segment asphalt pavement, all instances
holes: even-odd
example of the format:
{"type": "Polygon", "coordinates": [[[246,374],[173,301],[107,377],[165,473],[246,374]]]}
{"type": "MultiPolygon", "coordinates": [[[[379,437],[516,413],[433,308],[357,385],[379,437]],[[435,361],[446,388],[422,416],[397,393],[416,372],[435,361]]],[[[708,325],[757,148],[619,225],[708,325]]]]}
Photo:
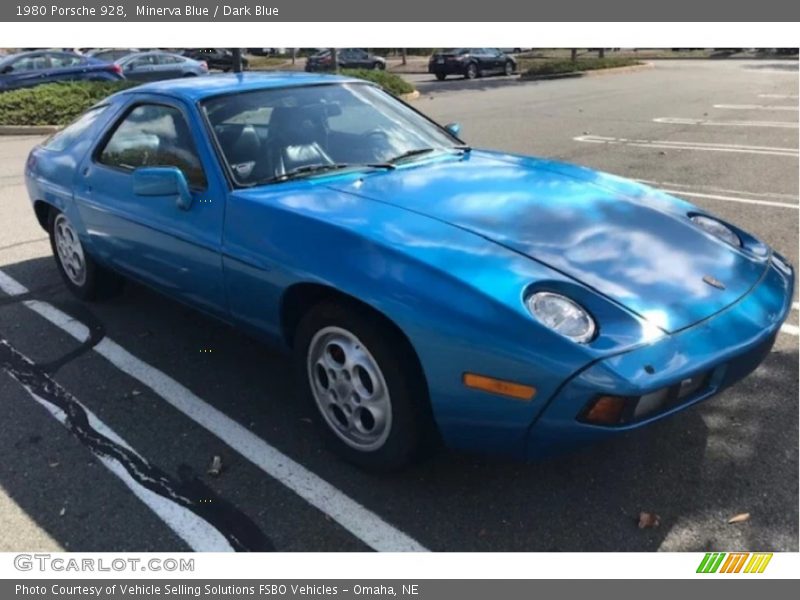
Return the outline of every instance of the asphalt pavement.
{"type": "MultiPolygon", "coordinates": [[[[369,475],[341,462],[323,448],[293,390],[288,358],[226,326],[137,285],[128,285],[122,297],[89,306],[72,299],[59,280],[47,240],[28,204],[22,174],[26,153],[41,137],[0,137],[0,340],[0,354],[15,367],[0,372],[0,551],[69,549],[86,551],[263,550],[296,551],[395,550],[473,551],[798,551],[798,312],[795,307],[770,356],[748,379],[717,397],[643,431],[546,461],[523,463],[443,451],[423,464],[390,476],[369,475]],[[171,505],[94,452],[92,431],[102,431],[121,461],[133,461],[165,490],[186,500],[171,505]],[[63,414],[82,416],[91,427],[80,431],[63,426],[63,414]],[[658,514],[661,526],[644,529],[636,527],[640,512],[658,514]],[[749,512],[746,522],[728,525],[730,517],[749,512]],[[215,455],[221,463],[219,474],[208,474],[215,455]],[[103,340],[92,349],[85,336],[103,340]]],[[[437,82],[427,75],[412,75],[422,94],[415,107],[442,123],[460,121],[464,139],[472,145],[557,158],[644,181],[670,191],[754,233],[798,265],[798,62],[762,61],[660,61],[652,68],[629,73],[527,83],[504,77],[437,82]]]]}

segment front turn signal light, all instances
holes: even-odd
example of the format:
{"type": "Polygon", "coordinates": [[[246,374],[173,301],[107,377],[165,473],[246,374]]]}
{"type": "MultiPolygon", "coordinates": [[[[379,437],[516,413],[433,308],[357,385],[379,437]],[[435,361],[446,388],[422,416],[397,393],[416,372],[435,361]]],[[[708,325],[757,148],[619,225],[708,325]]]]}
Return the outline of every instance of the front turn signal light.
{"type": "Polygon", "coordinates": [[[603,425],[614,425],[619,424],[622,420],[626,406],[626,399],[621,397],[607,395],[598,397],[584,415],[583,420],[591,423],[603,425]]]}
{"type": "Polygon", "coordinates": [[[463,376],[463,383],[467,387],[491,393],[528,401],[532,400],[536,393],[536,388],[534,387],[471,373],[465,373],[463,376]]]}

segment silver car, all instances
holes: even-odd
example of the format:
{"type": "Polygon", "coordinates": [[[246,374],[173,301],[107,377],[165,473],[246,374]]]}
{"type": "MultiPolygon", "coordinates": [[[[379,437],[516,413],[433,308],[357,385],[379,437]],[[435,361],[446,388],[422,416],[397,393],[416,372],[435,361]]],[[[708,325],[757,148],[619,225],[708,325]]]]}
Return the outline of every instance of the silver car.
{"type": "Polygon", "coordinates": [[[151,81],[194,76],[203,76],[208,74],[208,66],[204,61],[200,61],[176,54],[160,51],[150,51],[130,54],[119,59],[115,63],[121,67],[124,78],[136,81],[151,81]]]}

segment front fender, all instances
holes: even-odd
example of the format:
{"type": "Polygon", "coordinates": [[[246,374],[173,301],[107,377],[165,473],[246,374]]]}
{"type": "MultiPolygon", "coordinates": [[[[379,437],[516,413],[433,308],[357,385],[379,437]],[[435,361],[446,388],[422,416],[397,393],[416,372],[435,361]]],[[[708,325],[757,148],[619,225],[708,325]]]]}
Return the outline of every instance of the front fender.
{"type": "Polygon", "coordinates": [[[393,321],[406,334],[418,355],[426,377],[437,424],[448,445],[492,451],[522,451],[526,429],[562,382],[595,358],[639,343],[652,333],[643,322],[571,280],[534,261],[473,234],[416,213],[325,187],[328,177],[232,192],[227,203],[223,258],[233,317],[270,337],[279,339],[281,302],[284,291],[299,282],[326,285],[361,300],[393,321]],[[600,336],[589,345],[578,345],[544,328],[528,314],[522,294],[535,281],[559,289],[566,288],[605,323],[600,336]],[[533,386],[538,390],[532,401],[526,402],[464,388],[462,374],[469,371],[533,386]]]}

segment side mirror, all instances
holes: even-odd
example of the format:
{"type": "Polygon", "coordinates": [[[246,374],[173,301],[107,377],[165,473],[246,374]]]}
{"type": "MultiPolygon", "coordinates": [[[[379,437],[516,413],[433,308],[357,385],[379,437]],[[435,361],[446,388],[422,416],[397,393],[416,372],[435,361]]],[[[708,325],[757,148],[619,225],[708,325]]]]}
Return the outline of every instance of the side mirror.
{"type": "Polygon", "coordinates": [[[458,138],[461,130],[461,124],[454,122],[448,124],[443,128],[447,131],[452,135],[458,138]]]}
{"type": "Polygon", "coordinates": [[[174,198],[178,207],[186,211],[192,206],[192,196],[186,179],[182,171],[176,167],[142,167],[134,170],[133,175],[133,190],[136,195],[143,196],[170,196],[174,198]]]}
{"type": "Polygon", "coordinates": [[[11,65],[6,65],[0,72],[0,74],[6,74],[11,73],[14,69],[15,68],[11,65]]]}

